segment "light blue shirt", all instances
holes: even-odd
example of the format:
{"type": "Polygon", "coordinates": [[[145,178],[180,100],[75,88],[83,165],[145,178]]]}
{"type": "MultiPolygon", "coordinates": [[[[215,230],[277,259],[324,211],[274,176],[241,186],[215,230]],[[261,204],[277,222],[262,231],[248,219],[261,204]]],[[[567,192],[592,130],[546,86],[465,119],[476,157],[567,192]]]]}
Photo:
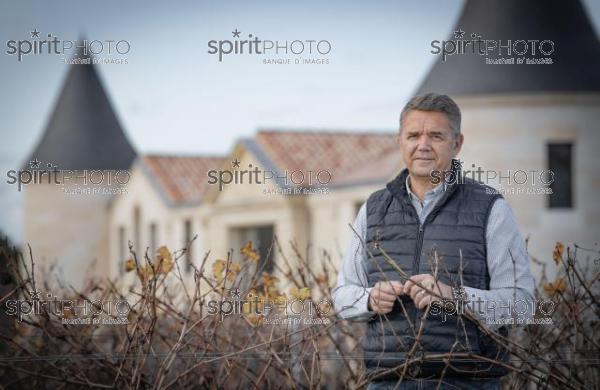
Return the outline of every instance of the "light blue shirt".
{"type": "MultiPolygon", "coordinates": [[[[491,209],[486,230],[487,256],[487,264],[490,277],[490,289],[486,290],[464,287],[469,301],[482,302],[473,308],[482,310],[474,311],[489,328],[498,328],[504,320],[514,316],[513,304],[517,302],[517,312],[521,314],[525,303],[529,311],[518,316],[526,321],[532,318],[531,314],[534,303],[534,280],[530,270],[529,259],[524,239],[521,235],[512,210],[504,199],[497,199],[491,209]]],[[[341,317],[356,321],[366,321],[374,315],[367,307],[369,293],[372,287],[368,286],[366,272],[367,256],[363,246],[367,236],[366,201],[361,207],[352,227],[361,236],[357,236],[351,229],[352,237],[343,258],[342,266],[338,276],[337,284],[332,293],[335,308],[341,317]]],[[[405,183],[413,205],[417,211],[419,219],[422,224],[446,189],[445,181],[426,193],[422,202],[410,189],[410,175],[405,183]]]]}

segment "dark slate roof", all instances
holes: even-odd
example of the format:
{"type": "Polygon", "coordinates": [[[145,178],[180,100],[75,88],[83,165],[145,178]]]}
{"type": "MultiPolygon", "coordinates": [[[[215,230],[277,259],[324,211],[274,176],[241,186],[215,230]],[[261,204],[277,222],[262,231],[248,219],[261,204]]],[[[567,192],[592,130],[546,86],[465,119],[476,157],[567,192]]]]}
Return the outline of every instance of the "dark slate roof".
{"type": "Polygon", "coordinates": [[[551,40],[555,42],[554,52],[550,55],[555,64],[543,64],[485,65],[485,57],[475,54],[450,55],[446,62],[442,62],[439,53],[433,67],[419,88],[417,94],[433,92],[455,95],[484,94],[497,94],[518,92],[564,92],[579,91],[600,92],[600,43],[579,0],[491,0],[487,1],[475,0],[467,0],[460,17],[448,40],[454,40],[454,31],[461,29],[465,32],[463,39],[470,39],[471,32],[481,35],[482,39],[507,40],[551,40]]]}
{"type": "MultiPolygon", "coordinates": [[[[41,162],[42,170],[49,163],[61,169],[101,169],[112,170],[129,168],[135,157],[136,153],[126,137],[93,65],[89,64],[68,65],[69,70],[61,92],[45,131],[37,146],[25,164],[26,169],[30,169],[28,162],[36,159],[41,162]]],[[[76,57],[84,59],[90,58],[80,53],[76,57]]]]}

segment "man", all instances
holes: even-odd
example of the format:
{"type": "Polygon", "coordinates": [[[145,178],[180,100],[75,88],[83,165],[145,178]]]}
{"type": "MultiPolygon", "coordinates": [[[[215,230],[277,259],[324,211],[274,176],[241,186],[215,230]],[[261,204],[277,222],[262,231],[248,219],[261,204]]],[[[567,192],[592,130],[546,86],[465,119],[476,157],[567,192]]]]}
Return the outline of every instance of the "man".
{"type": "MultiPolygon", "coordinates": [[[[372,194],[361,208],[354,223],[354,230],[333,295],[336,310],[343,318],[368,322],[363,345],[365,365],[370,380],[369,389],[406,388],[472,388],[499,389],[499,378],[507,372],[501,365],[494,365],[484,359],[473,359],[474,354],[494,360],[506,361],[507,353],[477,326],[478,321],[490,330],[499,330],[497,324],[514,316],[511,304],[518,301],[532,308],[534,286],[525,245],[512,212],[505,200],[490,187],[472,180],[440,180],[460,177],[460,168],[455,159],[461,149],[464,138],[460,131],[461,114],[457,105],[450,97],[433,93],[412,98],[403,109],[400,116],[399,144],[406,168],[383,189],[372,194]],[[472,313],[471,318],[461,312],[472,313]]],[[[506,334],[501,326],[500,333],[506,334]]]]}

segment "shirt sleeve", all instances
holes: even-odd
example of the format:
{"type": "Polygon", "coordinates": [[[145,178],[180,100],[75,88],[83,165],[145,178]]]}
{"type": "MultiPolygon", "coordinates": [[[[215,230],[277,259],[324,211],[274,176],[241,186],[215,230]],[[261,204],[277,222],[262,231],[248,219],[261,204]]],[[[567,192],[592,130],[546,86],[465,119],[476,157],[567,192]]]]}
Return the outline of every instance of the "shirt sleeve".
{"type": "Polygon", "coordinates": [[[366,255],[363,245],[366,235],[366,201],[361,207],[355,220],[353,226],[356,233],[350,229],[351,237],[350,241],[343,256],[342,265],[338,276],[337,283],[332,292],[332,296],[334,303],[334,307],[339,316],[345,319],[356,321],[366,321],[374,316],[374,312],[368,310],[368,302],[370,289],[368,286],[366,271],[365,267],[366,255]]]}
{"type": "Polygon", "coordinates": [[[464,286],[464,290],[467,294],[468,306],[489,328],[496,329],[509,321],[511,317],[525,322],[514,321],[516,324],[525,323],[532,318],[532,308],[535,303],[534,296],[534,280],[530,270],[529,259],[525,242],[519,230],[514,214],[506,201],[502,198],[495,201],[489,216],[486,233],[487,251],[487,262],[490,279],[489,291],[464,286]]]}

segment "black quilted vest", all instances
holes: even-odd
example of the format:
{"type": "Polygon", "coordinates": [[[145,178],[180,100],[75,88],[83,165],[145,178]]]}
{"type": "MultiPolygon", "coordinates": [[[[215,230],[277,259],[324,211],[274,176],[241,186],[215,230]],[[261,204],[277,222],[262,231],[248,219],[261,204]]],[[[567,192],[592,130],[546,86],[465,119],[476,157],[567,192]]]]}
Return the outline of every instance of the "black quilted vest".
{"type": "MultiPolygon", "coordinates": [[[[452,286],[461,286],[460,276],[462,268],[462,285],[480,289],[489,289],[489,276],[486,257],[486,228],[489,214],[494,202],[501,196],[483,184],[466,179],[464,183],[450,184],[422,225],[406,188],[407,169],[405,169],[383,189],[372,194],[367,201],[367,225],[366,242],[368,250],[366,267],[369,287],[379,281],[392,280],[405,281],[382,254],[382,250],[408,275],[432,273],[435,250],[438,258],[438,277],[440,281],[452,286]]],[[[435,316],[430,315],[426,319],[421,339],[410,359],[406,374],[413,377],[439,377],[447,364],[442,361],[418,360],[428,354],[466,351],[505,361],[507,356],[492,339],[480,331],[475,324],[463,317],[450,315],[443,321],[441,315],[435,316]]],[[[392,311],[385,316],[376,316],[368,322],[363,346],[365,363],[368,375],[378,374],[405,363],[407,355],[415,340],[415,332],[419,329],[424,311],[416,308],[409,296],[401,296],[401,302],[396,302],[392,311]]],[[[444,376],[462,376],[495,377],[504,375],[507,371],[499,366],[485,363],[457,359],[452,361],[452,366],[445,369],[444,376]]],[[[376,378],[386,380],[398,378],[396,373],[376,378]]]]}

